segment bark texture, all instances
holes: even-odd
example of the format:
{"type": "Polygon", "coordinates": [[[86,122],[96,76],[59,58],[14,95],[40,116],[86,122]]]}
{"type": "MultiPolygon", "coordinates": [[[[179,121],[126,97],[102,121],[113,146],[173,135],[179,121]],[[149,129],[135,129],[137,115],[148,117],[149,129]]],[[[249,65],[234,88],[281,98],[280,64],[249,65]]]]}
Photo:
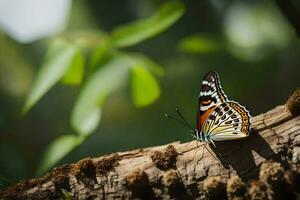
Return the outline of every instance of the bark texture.
{"type": "Polygon", "coordinates": [[[86,158],[77,163],[64,165],[54,169],[43,177],[36,179],[27,180],[0,190],[0,199],[132,199],[136,198],[145,199],[267,199],[278,199],[282,197],[295,199],[299,198],[300,128],[300,93],[298,89],[288,101],[286,105],[279,106],[263,114],[251,118],[252,132],[248,138],[232,141],[216,142],[217,148],[207,145],[207,150],[203,145],[198,147],[196,141],[185,143],[176,142],[166,145],[133,150],[95,158],[86,158]]]}

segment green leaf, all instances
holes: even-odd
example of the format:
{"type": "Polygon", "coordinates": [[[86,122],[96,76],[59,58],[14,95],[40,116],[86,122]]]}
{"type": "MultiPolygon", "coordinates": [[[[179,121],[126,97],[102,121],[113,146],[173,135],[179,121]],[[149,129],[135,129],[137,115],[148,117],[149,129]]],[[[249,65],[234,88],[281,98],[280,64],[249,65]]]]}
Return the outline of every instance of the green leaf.
{"type": "Polygon", "coordinates": [[[42,157],[41,162],[37,170],[37,175],[40,176],[51,168],[56,164],[63,158],[84,141],[84,137],[68,134],[69,135],[64,135],[57,138],[51,143],[49,145],[45,151],[42,157]]]}
{"type": "Polygon", "coordinates": [[[64,76],[62,80],[62,81],[64,84],[75,85],[80,84],[83,78],[84,73],[84,69],[85,59],[81,52],[79,50],[74,57],[72,63],[67,71],[64,76]]]}
{"type": "Polygon", "coordinates": [[[113,52],[107,44],[108,43],[104,42],[96,46],[92,51],[90,62],[90,66],[89,67],[90,71],[92,71],[96,69],[107,61],[113,56],[113,52]]]}
{"type": "Polygon", "coordinates": [[[65,41],[61,40],[56,40],[50,47],[48,51],[45,59],[40,70],[37,75],[36,79],[28,96],[23,109],[23,112],[27,112],[35,104],[36,104],[39,99],[52,87],[62,78],[71,65],[75,56],[78,52],[78,47],[65,41]]]}
{"type": "Polygon", "coordinates": [[[108,38],[108,37],[107,33],[99,29],[87,29],[85,28],[81,30],[71,31],[63,34],[63,37],[70,41],[83,49],[89,49],[95,47],[100,43],[106,42],[108,38]]]}
{"type": "Polygon", "coordinates": [[[128,73],[128,61],[121,57],[115,57],[99,68],[95,72],[89,79],[86,84],[83,88],[75,104],[74,109],[71,116],[71,124],[74,129],[81,134],[86,135],[90,134],[91,132],[95,130],[101,118],[101,113],[102,107],[107,96],[112,92],[123,85],[128,73]]]}
{"type": "Polygon", "coordinates": [[[127,53],[125,54],[127,57],[132,63],[131,65],[133,66],[137,65],[145,67],[148,71],[155,74],[160,76],[164,75],[164,71],[163,68],[149,57],[143,54],[139,53],[127,53]]]}
{"type": "Polygon", "coordinates": [[[179,1],[171,1],[164,4],[160,7],[158,11],[148,18],[139,20],[135,22],[117,28],[112,32],[111,39],[112,45],[116,47],[124,47],[133,45],[152,37],[167,29],[167,28],[173,24],[183,15],[185,8],[183,3],[179,1]]]}
{"type": "Polygon", "coordinates": [[[218,51],[222,46],[218,40],[212,37],[211,37],[204,35],[192,35],[194,36],[189,36],[183,39],[179,44],[179,49],[187,53],[197,54],[212,53],[218,51]]]}
{"type": "Polygon", "coordinates": [[[135,105],[139,107],[144,106],[146,106],[154,102],[160,95],[160,89],[158,84],[154,77],[143,67],[137,65],[137,66],[131,68],[131,84],[132,94],[133,100],[135,105]]]}

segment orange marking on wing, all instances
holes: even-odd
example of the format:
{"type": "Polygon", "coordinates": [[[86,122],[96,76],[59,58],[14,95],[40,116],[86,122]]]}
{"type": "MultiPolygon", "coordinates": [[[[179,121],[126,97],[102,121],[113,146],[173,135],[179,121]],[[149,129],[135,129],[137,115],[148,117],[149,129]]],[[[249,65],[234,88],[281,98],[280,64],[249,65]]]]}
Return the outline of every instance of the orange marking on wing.
{"type": "Polygon", "coordinates": [[[215,106],[213,107],[212,107],[204,112],[201,116],[200,115],[199,121],[201,125],[202,128],[204,124],[209,115],[211,114],[216,106],[215,106]]]}
{"type": "Polygon", "coordinates": [[[212,101],[210,100],[205,100],[207,101],[202,101],[202,104],[208,104],[212,101]]]}

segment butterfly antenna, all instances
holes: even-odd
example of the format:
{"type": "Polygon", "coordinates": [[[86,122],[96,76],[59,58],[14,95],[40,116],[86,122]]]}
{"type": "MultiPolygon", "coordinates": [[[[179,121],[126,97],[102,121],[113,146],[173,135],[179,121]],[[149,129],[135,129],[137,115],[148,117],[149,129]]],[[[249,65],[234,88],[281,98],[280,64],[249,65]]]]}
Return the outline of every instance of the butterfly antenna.
{"type": "Polygon", "coordinates": [[[171,119],[184,126],[189,128],[190,130],[191,127],[189,125],[182,121],[168,114],[165,114],[165,117],[169,119],[171,119]]]}
{"type": "Polygon", "coordinates": [[[183,116],[179,110],[180,109],[176,108],[176,111],[179,116],[186,125],[193,130],[193,128],[187,121],[183,116]]]}

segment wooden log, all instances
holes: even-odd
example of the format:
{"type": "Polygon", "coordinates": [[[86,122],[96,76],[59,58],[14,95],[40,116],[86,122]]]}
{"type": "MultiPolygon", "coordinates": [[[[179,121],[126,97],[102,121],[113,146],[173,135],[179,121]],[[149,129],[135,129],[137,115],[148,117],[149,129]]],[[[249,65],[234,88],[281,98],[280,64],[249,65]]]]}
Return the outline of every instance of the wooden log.
{"type": "Polygon", "coordinates": [[[3,189],[0,192],[0,199],[114,199],[214,199],[255,198],[267,199],[278,198],[283,195],[295,198],[299,195],[299,178],[300,144],[300,105],[300,90],[297,90],[288,101],[286,105],[279,106],[265,113],[251,118],[252,132],[249,137],[239,140],[216,142],[217,149],[210,145],[204,145],[193,141],[185,143],[175,142],[166,145],[133,150],[125,152],[120,152],[96,158],[87,158],[73,164],[67,164],[56,168],[41,178],[26,180],[3,189]]]}

